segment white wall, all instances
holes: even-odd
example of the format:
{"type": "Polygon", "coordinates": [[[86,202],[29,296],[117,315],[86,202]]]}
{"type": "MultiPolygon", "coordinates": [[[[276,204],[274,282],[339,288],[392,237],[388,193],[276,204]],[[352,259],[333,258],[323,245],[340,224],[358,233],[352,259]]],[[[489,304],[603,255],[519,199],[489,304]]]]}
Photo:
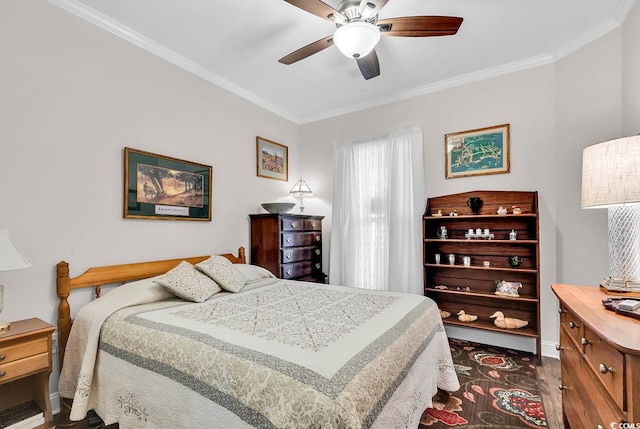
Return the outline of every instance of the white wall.
{"type": "Polygon", "coordinates": [[[0,51],[3,57],[0,72],[0,181],[3,191],[0,218],[0,228],[9,230],[20,248],[34,266],[28,270],[0,273],[0,282],[6,285],[5,307],[1,317],[8,320],[36,317],[56,323],[55,264],[61,260],[70,261],[71,275],[78,275],[91,265],[176,257],[230,251],[249,245],[248,214],[261,211],[259,204],[286,196],[298,173],[299,127],[154,56],[113,35],[42,0],[3,0],[0,4],[0,51]],[[213,166],[213,220],[209,222],[161,221],[123,219],[123,148],[127,146],[213,166]],[[291,183],[256,177],[256,135],[290,146],[291,183]]]}

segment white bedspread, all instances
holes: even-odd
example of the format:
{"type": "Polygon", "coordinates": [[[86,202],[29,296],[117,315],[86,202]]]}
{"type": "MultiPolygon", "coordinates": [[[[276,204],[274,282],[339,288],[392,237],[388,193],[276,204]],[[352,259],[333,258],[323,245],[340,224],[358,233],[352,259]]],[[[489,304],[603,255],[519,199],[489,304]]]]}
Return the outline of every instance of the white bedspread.
{"type": "Polygon", "coordinates": [[[71,419],[80,419],[93,407],[107,424],[118,421],[121,427],[324,427],[347,428],[378,427],[416,427],[421,413],[429,405],[437,387],[454,392],[459,387],[441,320],[435,304],[427,298],[415,295],[364,290],[327,285],[269,279],[235,294],[219,294],[205,303],[198,304],[169,299],[170,294],[148,280],[121,286],[83,308],[76,318],[68,344],[60,384],[60,397],[74,397],[71,419]]]}

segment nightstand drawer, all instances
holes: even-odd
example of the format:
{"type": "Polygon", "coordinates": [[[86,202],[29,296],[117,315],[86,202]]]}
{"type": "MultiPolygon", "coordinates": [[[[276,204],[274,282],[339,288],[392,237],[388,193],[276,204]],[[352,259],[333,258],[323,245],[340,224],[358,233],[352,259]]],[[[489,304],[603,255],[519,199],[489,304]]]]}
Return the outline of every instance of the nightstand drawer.
{"type": "Polygon", "coordinates": [[[585,337],[588,343],[585,347],[585,354],[588,364],[600,380],[605,388],[620,408],[623,408],[624,363],[624,359],[622,354],[614,348],[610,346],[587,327],[585,327],[585,337]]]}
{"type": "Polygon", "coordinates": [[[32,340],[20,342],[12,341],[7,342],[7,344],[0,347],[0,365],[6,364],[30,356],[48,352],[48,337],[43,337],[32,340]]]}
{"type": "Polygon", "coordinates": [[[14,379],[40,371],[49,369],[49,354],[47,352],[36,355],[34,355],[8,363],[0,364],[0,384],[7,382],[14,379]]]}
{"type": "Polygon", "coordinates": [[[282,218],[281,221],[281,225],[282,231],[302,231],[304,227],[304,221],[300,219],[286,218],[282,218]]]}

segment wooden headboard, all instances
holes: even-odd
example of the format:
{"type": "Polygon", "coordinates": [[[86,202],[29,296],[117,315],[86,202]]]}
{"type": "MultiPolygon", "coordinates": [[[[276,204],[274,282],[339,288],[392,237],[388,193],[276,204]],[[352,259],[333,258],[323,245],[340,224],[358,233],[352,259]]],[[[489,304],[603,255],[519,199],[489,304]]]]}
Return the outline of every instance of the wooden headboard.
{"type": "MultiPolygon", "coordinates": [[[[100,297],[101,285],[119,284],[151,277],[163,274],[175,267],[182,261],[187,261],[193,264],[209,259],[210,255],[126,264],[106,266],[99,266],[90,268],[80,275],[73,278],[69,276],[69,264],[63,260],[57,264],[57,294],[59,298],[58,315],[58,326],[59,360],[61,369],[64,359],[65,350],[72,324],[70,306],[67,299],[73,289],[91,287],[95,289],[96,298],[100,297]]],[[[233,263],[246,263],[245,247],[239,247],[237,256],[229,253],[221,254],[233,263]]]]}

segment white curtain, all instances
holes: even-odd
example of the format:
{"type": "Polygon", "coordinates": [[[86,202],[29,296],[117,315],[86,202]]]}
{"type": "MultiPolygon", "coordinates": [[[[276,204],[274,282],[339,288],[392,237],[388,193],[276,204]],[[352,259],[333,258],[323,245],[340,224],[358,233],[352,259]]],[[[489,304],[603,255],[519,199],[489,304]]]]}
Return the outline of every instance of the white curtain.
{"type": "Polygon", "coordinates": [[[422,128],[412,127],[369,139],[335,143],[333,157],[332,212],[330,258],[330,283],[369,289],[386,290],[423,294],[422,237],[422,216],[426,202],[422,128]]]}

